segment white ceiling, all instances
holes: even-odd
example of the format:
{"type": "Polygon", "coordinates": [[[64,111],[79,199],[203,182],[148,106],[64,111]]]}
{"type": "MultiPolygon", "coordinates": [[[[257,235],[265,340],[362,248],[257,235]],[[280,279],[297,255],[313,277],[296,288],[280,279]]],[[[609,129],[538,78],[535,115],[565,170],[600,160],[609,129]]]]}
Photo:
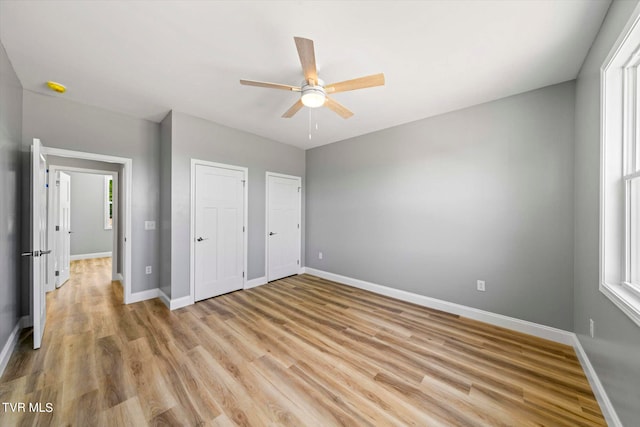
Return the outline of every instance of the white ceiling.
{"type": "Polygon", "coordinates": [[[0,1],[0,39],[25,90],[50,94],[43,83],[52,79],[68,86],[64,98],[159,122],[172,109],[299,147],[310,148],[575,78],[608,9],[610,0],[378,1],[16,1],[0,1]],[[308,140],[309,110],[305,108],[291,120],[280,117],[297,99],[297,93],[239,85],[241,78],[298,85],[303,76],[292,37],[314,39],[319,76],[328,83],[384,71],[387,86],[336,94],[334,98],[356,113],[347,121],[325,108],[312,110],[313,136],[308,140]]]}

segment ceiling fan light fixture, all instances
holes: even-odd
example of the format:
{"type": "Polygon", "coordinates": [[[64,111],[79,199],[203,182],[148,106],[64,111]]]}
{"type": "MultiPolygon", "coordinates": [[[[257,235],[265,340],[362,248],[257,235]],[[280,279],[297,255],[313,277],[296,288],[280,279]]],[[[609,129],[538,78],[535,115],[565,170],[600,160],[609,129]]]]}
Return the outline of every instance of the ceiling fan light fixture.
{"type": "Polygon", "coordinates": [[[313,87],[309,87],[303,88],[301,98],[301,102],[307,107],[312,108],[316,108],[320,107],[324,105],[326,99],[326,95],[322,87],[315,86],[313,87]]]}

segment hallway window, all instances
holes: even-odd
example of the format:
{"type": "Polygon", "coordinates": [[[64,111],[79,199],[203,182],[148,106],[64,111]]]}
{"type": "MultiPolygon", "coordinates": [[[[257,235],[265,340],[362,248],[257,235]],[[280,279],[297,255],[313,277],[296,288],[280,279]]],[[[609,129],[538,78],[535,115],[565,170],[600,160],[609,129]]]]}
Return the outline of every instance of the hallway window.
{"type": "Polygon", "coordinates": [[[113,176],[105,176],[104,183],[104,226],[105,230],[113,228],[113,176]]]}

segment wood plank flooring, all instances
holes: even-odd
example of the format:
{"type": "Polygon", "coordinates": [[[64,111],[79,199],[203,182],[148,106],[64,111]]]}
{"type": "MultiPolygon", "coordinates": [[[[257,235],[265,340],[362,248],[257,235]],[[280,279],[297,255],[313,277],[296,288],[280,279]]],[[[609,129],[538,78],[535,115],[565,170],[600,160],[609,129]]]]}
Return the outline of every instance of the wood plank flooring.
{"type": "Polygon", "coordinates": [[[586,426],[607,425],[572,348],[475,321],[405,303],[307,275],[291,277],[253,289],[224,295],[170,313],[159,299],[123,306],[121,285],[110,281],[110,258],[72,262],[72,280],[47,296],[48,318],[42,349],[33,351],[31,330],[22,331],[19,344],[0,382],[0,402],[52,403],[54,412],[12,412],[0,407],[0,426],[54,425],[105,426],[181,425],[190,426],[405,426],[586,426]]]}

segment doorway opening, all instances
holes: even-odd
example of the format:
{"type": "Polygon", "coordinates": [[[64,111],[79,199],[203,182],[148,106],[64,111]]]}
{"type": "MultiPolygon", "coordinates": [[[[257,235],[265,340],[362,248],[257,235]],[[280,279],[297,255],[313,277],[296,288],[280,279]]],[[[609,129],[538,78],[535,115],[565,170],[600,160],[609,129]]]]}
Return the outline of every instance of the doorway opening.
{"type": "MultiPolygon", "coordinates": [[[[73,271],[70,267],[73,262],[78,260],[108,258],[111,265],[111,280],[122,280],[123,252],[119,244],[121,234],[120,217],[122,217],[119,178],[121,166],[104,163],[102,169],[91,169],[80,167],[63,166],[59,164],[68,164],[69,160],[49,155],[48,241],[52,252],[48,260],[47,293],[64,285],[73,271]]],[[[84,164],[74,158],[73,164],[84,164]]],[[[99,167],[95,162],[91,162],[92,166],[99,167]]]]}

